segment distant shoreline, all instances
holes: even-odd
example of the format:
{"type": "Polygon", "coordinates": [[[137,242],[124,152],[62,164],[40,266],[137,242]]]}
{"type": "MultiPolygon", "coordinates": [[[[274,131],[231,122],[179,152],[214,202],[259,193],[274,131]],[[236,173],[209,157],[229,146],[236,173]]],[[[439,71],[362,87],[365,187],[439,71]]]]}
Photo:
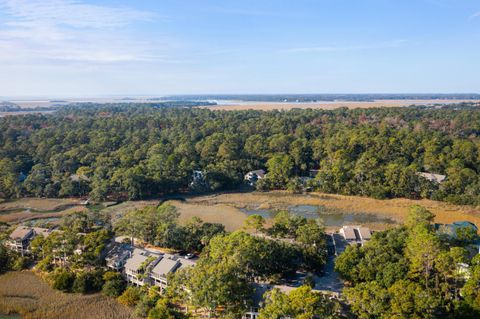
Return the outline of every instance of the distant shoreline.
{"type": "Polygon", "coordinates": [[[297,108],[302,109],[319,109],[330,110],[345,107],[350,109],[361,108],[399,107],[418,106],[426,105],[425,106],[443,105],[463,103],[480,103],[480,100],[463,100],[441,99],[429,99],[427,100],[385,100],[363,101],[332,101],[310,102],[279,102],[229,101],[222,103],[222,101],[218,101],[218,105],[212,106],[203,106],[200,108],[207,108],[211,110],[262,110],[266,111],[275,110],[288,110],[297,108]]]}

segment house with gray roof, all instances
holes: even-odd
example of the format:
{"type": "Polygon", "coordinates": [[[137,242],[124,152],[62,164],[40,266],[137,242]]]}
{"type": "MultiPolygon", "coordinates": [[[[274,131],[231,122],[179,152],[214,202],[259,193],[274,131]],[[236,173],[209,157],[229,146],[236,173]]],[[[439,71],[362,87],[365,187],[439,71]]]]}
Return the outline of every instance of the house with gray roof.
{"type": "Polygon", "coordinates": [[[173,273],[182,268],[191,267],[195,265],[194,261],[184,259],[174,255],[164,254],[161,259],[151,271],[150,276],[152,284],[161,288],[162,293],[168,285],[168,279],[169,275],[173,273]]]}
{"type": "Polygon", "coordinates": [[[28,252],[28,248],[30,241],[35,236],[34,230],[30,227],[23,226],[19,226],[11,233],[7,242],[7,247],[18,252],[23,256],[28,252]]]}
{"type": "Polygon", "coordinates": [[[146,284],[150,284],[150,272],[153,267],[158,263],[160,259],[160,255],[152,252],[141,249],[135,248],[133,252],[129,258],[127,258],[124,266],[124,270],[123,274],[127,282],[131,284],[139,286],[143,286],[146,284]]]}
{"type": "Polygon", "coordinates": [[[116,271],[121,271],[124,267],[127,260],[131,256],[133,252],[133,248],[131,245],[123,243],[119,244],[120,243],[115,243],[113,247],[107,254],[105,258],[107,268],[116,271]]]}
{"type": "Polygon", "coordinates": [[[343,226],[339,231],[339,233],[348,244],[351,244],[364,245],[366,241],[370,240],[371,238],[371,232],[369,228],[362,226],[343,226]]]}

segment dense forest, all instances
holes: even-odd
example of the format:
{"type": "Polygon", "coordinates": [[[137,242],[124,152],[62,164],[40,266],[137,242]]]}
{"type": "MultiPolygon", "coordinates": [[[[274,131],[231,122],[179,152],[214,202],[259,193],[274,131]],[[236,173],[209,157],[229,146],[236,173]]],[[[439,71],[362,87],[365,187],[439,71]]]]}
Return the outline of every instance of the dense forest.
{"type": "Polygon", "coordinates": [[[23,196],[63,197],[68,196],[88,196],[94,199],[117,198],[135,199],[194,189],[198,191],[232,189],[240,185],[246,172],[255,169],[265,168],[269,174],[256,186],[261,189],[298,189],[299,176],[308,176],[311,169],[318,171],[314,179],[308,182],[312,188],[325,192],[389,198],[393,197],[430,198],[464,204],[480,204],[480,108],[472,103],[447,107],[428,107],[320,110],[262,111],[211,111],[207,109],[164,105],[163,104],[127,104],[81,105],[67,106],[52,114],[42,115],[8,116],[0,119],[0,196],[9,198],[23,196]],[[438,185],[418,176],[417,172],[427,172],[447,175],[446,181],[438,185]],[[200,183],[191,183],[193,170],[203,170],[204,180],[200,183]]]}

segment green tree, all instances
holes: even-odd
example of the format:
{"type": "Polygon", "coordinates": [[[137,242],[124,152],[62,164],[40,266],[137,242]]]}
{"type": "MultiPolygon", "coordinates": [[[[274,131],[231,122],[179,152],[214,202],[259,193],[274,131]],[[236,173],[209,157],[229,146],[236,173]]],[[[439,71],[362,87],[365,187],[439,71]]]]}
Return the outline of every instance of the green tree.
{"type": "Polygon", "coordinates": [[[433,273],[436,260],[440,252],[440,243],[438,237],[429,230],[430,229],[424,228],[421,224],[412,230],[407,242],[405,254],[410,262],[410,276],[417,277],[423,276],[425,288],[429,289],[429,282],[433,273]]]}
{"type": "Polygon", "coordinates": [[[421,206],[417,205],[414,205],[410,207],[405,224],[407,227],[412,228],[419,226],[424,226],[426,227],[432,223],[435,217],[435,215],[425,208],[421,206]]]}
{"type": "Polygon", "coordinates": [[[432,295],[419,284],[405,280],[401,280],[392,285],[388,290],[390,297],[390,310],[387,312],[390,313],[392,318],[437,318],[439,311],[439,307],[441,303],[439,299],[432,295]]]}
{"type": "Polygon", "coordinates": [[[268,173],[265,178],[266,178],[271,186],[276,189],[284,189],[288,183],[291,176],[294,163],[292,159],[289,155],[283,154],[275,154],[268,160],[266,164],[268,169],[268,173]]]}
{"type": "Polygon", "coordinates": [[[261,232],[264,230],[265,220],[262,215],[255,214],[248,216],[244,221],[244,229],[249,230],[254,230],[256,233],[261,232]]]}
{"type": "Polygon", "coordinates": [[[387,290],[374,281],[357,284],[355,287],[344,289],[344,294],[353,312],[361,319],[368,319],[383,318],[384,315],[388,313],[390,308],[389,301],[390,297],[387,290]]]}
{"type": "Polygon", "coordinates": [[[292,291],[288,295],[277,289],[274,289],[266,293],[265,307],[261,309],[259,319],[279,319],[287,317],[302,319],[316,318],[314,317],[334,319],[335,318],[341,318],[339,313],[340,305],[321,293],[315,292],[308,286],[302,286],[292,291]]]}

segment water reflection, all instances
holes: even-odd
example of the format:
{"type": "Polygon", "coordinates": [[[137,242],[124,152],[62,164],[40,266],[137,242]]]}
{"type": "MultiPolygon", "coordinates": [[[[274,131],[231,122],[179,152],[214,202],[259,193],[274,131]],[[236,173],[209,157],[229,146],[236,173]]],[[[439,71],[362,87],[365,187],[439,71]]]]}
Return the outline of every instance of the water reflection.
{"type": "MultiPolygon", "coordinates": [[[[328,208],[321,205],[294,205],[296,206],[291,206],[287,209],[290,213],[310,219],[321,218],[324,222],[325,226],[341,226],[347,224],[366,224],[371,223],[394,224],[394,220],[389,218],[365,213],[354,213],[337,209],[328,208]]],[[[273,218],[278,212],[278,211],[262,209],[240,209],[247,215],[258,214],[265,218],[273,218]]]]}

